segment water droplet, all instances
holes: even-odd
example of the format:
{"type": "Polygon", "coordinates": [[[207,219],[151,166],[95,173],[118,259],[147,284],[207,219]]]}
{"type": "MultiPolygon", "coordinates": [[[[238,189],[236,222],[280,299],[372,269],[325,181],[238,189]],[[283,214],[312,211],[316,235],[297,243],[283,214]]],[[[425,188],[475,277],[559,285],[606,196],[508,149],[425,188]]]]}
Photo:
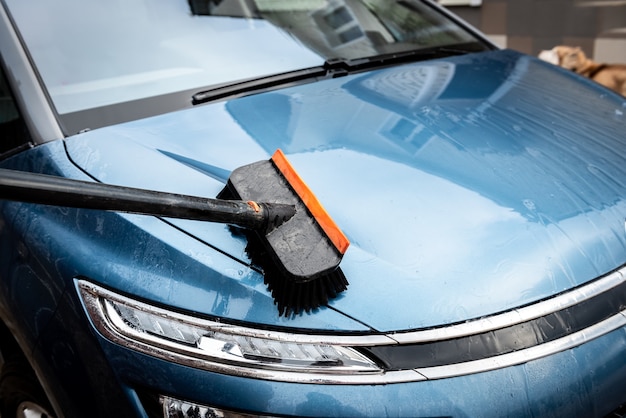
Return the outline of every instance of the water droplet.
{"type": "Polygon", "coordinates": [[[535,205],[533,201],[529,199],[524,199],[523,202],[524,206],[528,209],[532,211],[533,211],[536,209],[535,205]]]}

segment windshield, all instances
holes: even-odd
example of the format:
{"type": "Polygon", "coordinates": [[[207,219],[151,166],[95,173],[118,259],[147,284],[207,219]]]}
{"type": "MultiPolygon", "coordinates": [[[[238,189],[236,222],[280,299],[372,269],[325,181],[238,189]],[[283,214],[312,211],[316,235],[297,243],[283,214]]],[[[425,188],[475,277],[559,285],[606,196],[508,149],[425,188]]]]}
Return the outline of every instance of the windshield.
{"type": "Polygon", "coordinates": [[[353,59],[430,47],[478,42],[476,38],[429,6],[420,2],[380,0],[83,0],[6,0],[7,5],[53,103],[67,130],[75,131],[189,106],[193,92],[234,82],[323,65],[326,60],[334,58],[353,59]],[[103,108],[108,111],[95,113],[88,111],[103,108]],[[159,99],[146,102],[137,102],[149,98],[159,99]]]}

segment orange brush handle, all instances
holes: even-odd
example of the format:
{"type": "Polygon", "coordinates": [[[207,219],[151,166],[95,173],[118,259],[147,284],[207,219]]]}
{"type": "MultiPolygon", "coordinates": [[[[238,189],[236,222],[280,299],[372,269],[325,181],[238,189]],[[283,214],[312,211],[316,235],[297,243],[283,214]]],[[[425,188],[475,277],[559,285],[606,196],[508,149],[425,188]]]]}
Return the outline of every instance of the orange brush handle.
{"type": "Polygon", "coordinates": [[[278,169],[299,197],[320,226],[326,235],[333,244],[340,254],[344,254],[350,244],[347,238],[335,223],[326,211],[313,193],[300,177],[291,165],[282,151],[278,149],[271,158],[274,164],[278,169]]]}

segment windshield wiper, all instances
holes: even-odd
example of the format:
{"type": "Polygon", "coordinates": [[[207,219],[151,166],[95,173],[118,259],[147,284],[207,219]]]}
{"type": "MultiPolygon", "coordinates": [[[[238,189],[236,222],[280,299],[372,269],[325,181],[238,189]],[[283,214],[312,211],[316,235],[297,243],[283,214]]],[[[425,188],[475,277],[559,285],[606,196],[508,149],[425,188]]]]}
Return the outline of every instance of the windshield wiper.
{"type": "Polygon", "coordinates": [[[334,78],[348,74],[349,69],[349,65],[346,60],[340,59],[329,59],[322,66],[309,68],[262,77],[252,79],[216,87],[208,90],[197,93],[192,96],[192,104],[195,105],[227,98],[232,98],[241,96],[251,92],[255,92],[267,90],[277,87],[285,87],[324,78],[334,78]]]}
{"type": "Polygon", "coordinates": [[[264,91],[279,87],[286,87],[307,82],[312,82],[320,79],[335,78],[358,72],[399,64],[458,55],[485,50],[483,45],[482,48],[470,47],[463,45],[452,45],[432,48],[402,51],[354,59],[333,58],[326,60],[322,66],[271,75],[220,86],[196,93],[192,97],[192,104],[196,105],[228,98],[236,98],[254,92],[264,91]]]}
{"type": "Polygon", "coordinates": [[[345,62],[351,71],[362,71],[392,65],[447,57],[461,55],[489,50],[486,46],[481,43],[474,42],[470,43],[458,44],[419,49],[406,50],[366,57],[345,62]]]}

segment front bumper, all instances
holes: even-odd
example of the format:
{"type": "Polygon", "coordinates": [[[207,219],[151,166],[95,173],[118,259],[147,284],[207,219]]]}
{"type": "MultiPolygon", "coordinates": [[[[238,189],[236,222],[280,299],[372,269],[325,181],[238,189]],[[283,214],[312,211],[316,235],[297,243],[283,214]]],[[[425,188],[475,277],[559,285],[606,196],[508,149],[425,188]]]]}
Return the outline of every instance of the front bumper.
{"type": "Polygon", "coordinates": [[[273,416],[472,416],[480,417],[497,416],[604,416],[617,408],[624,402],[626,382],[626,329],[622,328],[604,336],[563,352],[515,366],[446,379],[382,385],[322,385],[267,381],[219,374],[181,366],[134,352],[99,338],[105,353],[124,388],[131,393],[138,393],[143,403],[137,406],[137,416],[143,416],[145,409],[154,413],[162,407],[153,402],[161,395],[230,411],[273,416]]]}
{"type": "MultiPolygon", "coordinates": [[[[526,360],[521,359],[511,364],[504,360],[506,355],[490,358],[491,366],[480,371],[466,371],[463,364],[446,366],[448,371],[457,368],[457,373],[410,381],[349,384],[345,383],[281,381],[256,376],[234,375],[188,366],[163,358],[147,355],[105,338],[87,319],[77,294],[67,292],[49,328],[40,341],[38,352],[50,367],[45,374],[53,377],[54,384],[48,384],[67,416],[93,416],[94,405],[100,416],[170,417],[171,405],[179,401],[185,417],[201,413],[218,416],[227,412],[257,416],[498,416],[604,416],[617,410],[626,402],[626,328],[622,323],[606,334],[593,335],[593,328],[580,331],[575,345],[550,354],[526,360]],[[169,398],[174,401],[164,407],[163,400],[169,398]]],[[[520,352],[509,354],[519,357],[520,352]]]]}

